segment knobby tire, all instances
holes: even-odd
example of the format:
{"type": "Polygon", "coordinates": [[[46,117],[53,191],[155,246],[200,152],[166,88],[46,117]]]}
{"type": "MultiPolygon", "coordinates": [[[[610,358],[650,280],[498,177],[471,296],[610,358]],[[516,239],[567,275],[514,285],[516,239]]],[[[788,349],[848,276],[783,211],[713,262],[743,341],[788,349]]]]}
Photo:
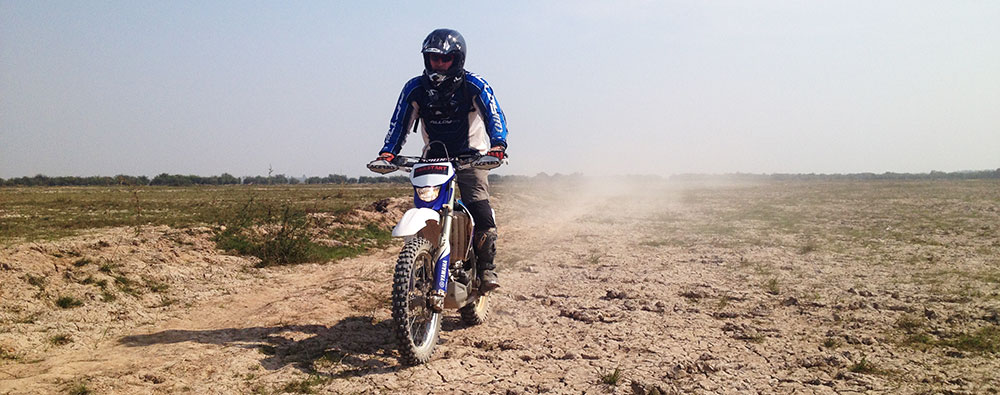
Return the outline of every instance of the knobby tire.
{"type": "Polygon", "coordinates": [[[433,286],[434,260],[431,242],[421,237],[414,237],[406,242],[399,255],[395,269],[392,296],[392,312],[394,328],[399,344],[400,358],[404,364],[415,365],[426,363],[430,359],[439,336],[441,321],[441,313],[431,311],[428,306],[426,297],[433,286]]]}

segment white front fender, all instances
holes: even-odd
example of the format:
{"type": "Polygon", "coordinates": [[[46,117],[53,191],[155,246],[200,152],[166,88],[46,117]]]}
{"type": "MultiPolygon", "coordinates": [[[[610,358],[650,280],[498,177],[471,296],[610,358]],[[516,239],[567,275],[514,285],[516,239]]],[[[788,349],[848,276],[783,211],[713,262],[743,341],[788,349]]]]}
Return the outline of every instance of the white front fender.
{"type": "Polygon", "coordinates": [[[440,215],[437,211],[427,208],[414,208],[408,210],[392,231],[392,237],[403,237],[415,234],[426,226],[428,221],[434,221],[440,224],[440,215]]]}

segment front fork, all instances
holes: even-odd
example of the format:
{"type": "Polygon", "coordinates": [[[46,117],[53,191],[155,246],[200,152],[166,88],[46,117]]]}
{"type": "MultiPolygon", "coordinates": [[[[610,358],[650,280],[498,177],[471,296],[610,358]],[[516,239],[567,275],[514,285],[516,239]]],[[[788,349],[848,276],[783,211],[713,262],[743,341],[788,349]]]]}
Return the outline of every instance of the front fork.
{"type": "Polygon", "coordinates": [[[456,178],[451,179],[448,188],[449,197],[447,202],[443,205],[441,211],[442,225],[441,236],[438,245],[438,252],[436,257],[434,287],[429,298],[429,307],[436,312],[442,312],[444,305],[444,301],[447,291],[447,287],[450,268],[449,264],[450,258],[450,239],[451,225],[453,217],[454,205],[456,198],[455,194],[456,178]]]}

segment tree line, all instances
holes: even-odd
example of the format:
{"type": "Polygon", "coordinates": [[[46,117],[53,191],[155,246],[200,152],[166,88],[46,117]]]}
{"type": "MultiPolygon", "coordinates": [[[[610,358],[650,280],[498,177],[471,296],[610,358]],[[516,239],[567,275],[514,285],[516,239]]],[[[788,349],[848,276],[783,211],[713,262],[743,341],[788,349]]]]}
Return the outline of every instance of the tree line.
{"type": "Polygon", "coordinates": [[[694,180],[718,178],[725,178],[731,180],[746,180],[750,181],[759,180],[921,180],[944,179],[962,180],[979,179],[1000,179],[1000,168],[993,170],[965,171],[952,172],[932,171],[928,173],[897,173],[893,172],[877,173],[818,174],[813,173],[803,174],[788,174],[782,173],[764,174],[739,173],[719,175],[691,174],[683,174],[671,176],[670,180],[694,180]]]}
{"type": "MultiPolygon", "coordinates": [[[[227,173],[216,176],[183,175],[162,173],[150,179],[146,176],[131,176],[127,175],[82,177],[70,176],[51,177],[43,175],[6,179],[0,178],[0,186],[111,186],[124,185],[147,186],[240,185],[284,185],[307,184],[363,184],[408,183],[410,178],[406,175],[386,176],[369,176],[351,177],[333,174],[323,177],[311,177],[300,179],[282,174],[267,176],[252,176],[236,177],[227,173]]],[[[668,179],[677,181],[721,178],[752,181],[757,180],[917,180],[940,179],[1000,179],[1000,168],[993,170],[948,172],[934,171],[927,173],[880,173],[818,174],[761,174],[741,173],[718,175],[694,174],[671,175],[668,179]]],[[[534,176],[489,174],[490,183],[537,181],[575,180],[585,178],[582,174],[576,173],[567,175],[539,173],[534,176]]],[[[641,176],[624,176],[629,179],[660,179],[659,175],[641,176]]]]}
{"type": "Polygon", "coordinates": [[[303,180],[282,174],[267,176],[252,176],[236,177],[227,173],[215,176],[206,176],[171,174],[163,173],[151,178],[144,176],[130,176],[126,175],[81,177],[73,176],[63,176],[53,177],[42,175],[5,179],[0,178],[0,186],[108,186],[129,185],[144,186],[148,185],[159,186],[227,185],[284,185],[307,184],[366,184],[389,183],[407,183],[410,179],[406,176],[374,176],[348,177],[344,175],[336,175],[332,174],[325,177],[308,177],[303,180]]]}

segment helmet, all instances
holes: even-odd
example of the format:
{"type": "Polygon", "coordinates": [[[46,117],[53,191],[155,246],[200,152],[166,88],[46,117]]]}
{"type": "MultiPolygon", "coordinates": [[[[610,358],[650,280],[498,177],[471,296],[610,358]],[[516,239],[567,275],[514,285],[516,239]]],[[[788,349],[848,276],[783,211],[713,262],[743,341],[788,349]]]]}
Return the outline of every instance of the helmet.
{"type": "Polygon", "coordinates": [[[447,74],[453,74],[453,71],[464,71],[464,63],[467,52],[467,47],[463,36],[455,30],[451,29],[438,29],[431,32],[424,40],[422,46],[422,53],[424,58],[425,70],[429,73],[434,73],[429,64],[428,54],[435,53],[444,55],[451,54],[454,56],[453,63],[447,74]]]}
{"type": "Polygon", "coordinates": [[[459,87],[464,79],[464,64],[467,47],[463,36],[457,31],[450,29],[438,29],[431,32],[423,41],[422,50],[425,68],[424,75],[431,88],[435,90],[434,95],[438,93],[449,96],[459,87]],[[439,54],[446,55],[451,54],[454,58],[449,69],[442,72],[435,71],[431,67],[429,54],[439,54]]]}

